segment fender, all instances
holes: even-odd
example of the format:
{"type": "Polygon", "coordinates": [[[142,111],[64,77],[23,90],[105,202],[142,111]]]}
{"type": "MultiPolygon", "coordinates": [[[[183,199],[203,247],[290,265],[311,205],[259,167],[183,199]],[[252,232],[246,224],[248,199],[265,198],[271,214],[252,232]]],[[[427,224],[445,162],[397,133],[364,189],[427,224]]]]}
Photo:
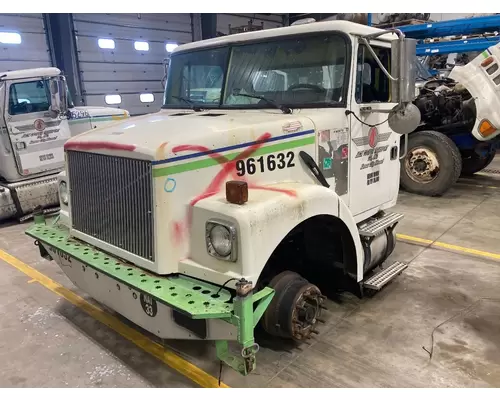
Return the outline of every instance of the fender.
{"type": "Polygon", "coordinates": [[[243,205],[228,204],[224,196],[218,195],[198,202],[193,209],[190,233],[190,252],[188,258],[180,261],[179,272],[198,278],[221,284],[232,278],[238,279],[242,277],[256,283],[269,258],[285,236],[302,222],[314,216],[329,215],[341,219],[347,227],[355,244],[358,281],[362,279],[363,263],[364,258],[359,234],[353,217],[345,203],[331,190],[315,184],[295,183],[282,183],[255,189],[249,189],[249,201],[243,205]],[[205,225],[207,221],[214,218],[232,224],[237,230],[237,259],[233,262],[220,260],[208,254],[205,239],[205,225]]]}

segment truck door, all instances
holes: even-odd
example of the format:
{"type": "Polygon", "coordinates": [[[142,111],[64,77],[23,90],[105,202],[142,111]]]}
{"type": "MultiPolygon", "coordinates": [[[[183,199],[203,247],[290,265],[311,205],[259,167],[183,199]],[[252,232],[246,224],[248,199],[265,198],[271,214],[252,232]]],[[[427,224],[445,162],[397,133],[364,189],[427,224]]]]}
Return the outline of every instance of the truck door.
{"type": "MultiPolygon", "coordinates": [[[[392,132],[388,124],[388,113],[396,104],[391,101],[391,93],[390,80],[384,73],[367,47],[359,43],[357,50],[357,57],[355,83],[355,92],[351,99],[350,117],[351,135],[351,143],[349,168],[350,182],[350,208],[354,215],[362,214],[394,199],[398,192],[399,186],[399,136],[392,132]]],[[[372,48],[386,69],[390,72],[390,63],[391,49],[388,44],[384,45],[379,42],[372,42],[372,48]]]]}
{"type": "Polygon", "coordinates": [[[67,121],[59,118],[52,118],[49,113],[50,103],[50,95],[48,82],[40,79],[9,82],[6,89],[8,101],[5,108],[4,115],[19,174],[25,176],[52,170],[61,169],[64,165],[64,156],[63,145],[69,138],[69,129],[67,121]]]}

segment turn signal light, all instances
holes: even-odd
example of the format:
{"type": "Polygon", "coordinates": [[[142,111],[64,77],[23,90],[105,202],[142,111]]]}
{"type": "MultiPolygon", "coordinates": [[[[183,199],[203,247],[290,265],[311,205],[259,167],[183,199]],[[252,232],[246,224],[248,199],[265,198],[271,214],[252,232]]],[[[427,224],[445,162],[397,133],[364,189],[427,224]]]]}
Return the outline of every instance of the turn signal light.
{"type": "Polygon", "coordinates": [[[229,203],[241,205],[248,201],[248,186],[246,182],[242,181],[228,181],[226,184],[226,199],[229,203]]]}
{"type": "Polygon", "coordinates": [[[482,61],[481,65],[482,67],[486,67],[491,64],[494,60],[492,57],[490,57],[486,58],[486,59],[482,61]]]}
{"type": "Polygon", "coordinates": [[[485,119],[481,121],[481,122],[478,129],[481,136],[486,138],[496,132],[497,129],[486,119],[485,119]]]}

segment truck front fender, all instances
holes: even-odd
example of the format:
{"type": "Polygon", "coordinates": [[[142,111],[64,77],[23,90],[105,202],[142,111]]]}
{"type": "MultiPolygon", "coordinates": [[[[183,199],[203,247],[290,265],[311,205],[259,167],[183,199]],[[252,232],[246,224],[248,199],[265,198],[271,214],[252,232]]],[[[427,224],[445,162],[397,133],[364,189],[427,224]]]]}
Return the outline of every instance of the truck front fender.
{"type": "Polygon", "coordinates": [[[356,255],[356,266],[350,266],[350,270],[357,271],[358,281],[362,278],[363,262],[363,252],[357,226],[348,208],[335,192],[322,186],[302,183],[283,183],[249,190],[248,202],[242,205],[231,204],[221,195],[211,197],[197,203],[192,210],[192,221],[190,231],[190,250],[188,258],[180,262],[179,272],[216,283],[222,284],[231,278],[239,278],[244,277],[255,284],[270,257],[281,242],[300,223],[317,216],[332,216],[342,221],[352,237],[356,255]],[[206,241],[206,223],[214,219],[231,224],[236,230],[237,259],[233,261],[226,261],[215,258],[208,253],[206,241]]]}

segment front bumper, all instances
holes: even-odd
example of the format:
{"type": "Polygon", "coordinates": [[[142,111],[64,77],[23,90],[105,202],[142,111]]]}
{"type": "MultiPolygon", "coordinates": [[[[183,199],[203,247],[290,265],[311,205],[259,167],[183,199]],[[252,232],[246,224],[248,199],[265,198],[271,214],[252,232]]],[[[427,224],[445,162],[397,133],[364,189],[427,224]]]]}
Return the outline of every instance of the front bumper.
{"type": "Polygon", "coordinates": [[[46,177],[31,179],[14,183],[4,184],[0,187],[0,220],[11,218],[17,216],[21,222],[32,217],[32,212],[38,207],[45,209],[46,213],[55,212],[59,210],[58,186],[58,180],[57,175],[51,175],[46,177]]]}
{"type": "Polygon", "coordinates": [[[113,309],[138,325],[154,334],[162,337],[187,339],[192,338],[216,340],[217,355],[219,359],[245,376],[255,369],[255,355],[259,347],[254,341],[254,329],[274,296],[274,291],[270,288],[265,288],[254,294],[250,282],[239,281],[234,299],[230,291],[218,286],[182,275],[162,276],[155,275],[104,252],[86,243],[71,237],[68,228],[55,222],[49,224],[42,215],[36,215],[34,224],[27,229],[26,234],[35,239],[42,256],[50,260],[55,260],[72,281],[98,301],[113,309]],[[241,346],[241,354],[235,355],[230,354],[227,340],[236,340],[241,346]]]}

